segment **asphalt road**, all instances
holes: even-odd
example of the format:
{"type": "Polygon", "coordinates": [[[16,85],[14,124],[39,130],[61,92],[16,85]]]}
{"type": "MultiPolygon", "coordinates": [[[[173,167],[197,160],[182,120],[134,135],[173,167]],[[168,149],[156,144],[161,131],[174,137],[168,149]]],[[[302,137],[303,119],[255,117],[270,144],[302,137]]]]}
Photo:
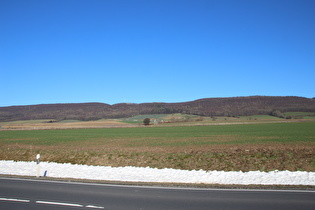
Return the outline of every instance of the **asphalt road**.
{"type": "Polygon", "coordinates": [[[315,191],[291,191],[281,190],[277,191],[269,190],[241,190],[182,188],[148,187],[136,186],[129,186],[98,184],[93,184],[53,181],[48,181],[10,178],[0,178],[0,209],[94,209],[178,209],[182,210],[187,209],[275,209],[315,209],[315,191]]]}

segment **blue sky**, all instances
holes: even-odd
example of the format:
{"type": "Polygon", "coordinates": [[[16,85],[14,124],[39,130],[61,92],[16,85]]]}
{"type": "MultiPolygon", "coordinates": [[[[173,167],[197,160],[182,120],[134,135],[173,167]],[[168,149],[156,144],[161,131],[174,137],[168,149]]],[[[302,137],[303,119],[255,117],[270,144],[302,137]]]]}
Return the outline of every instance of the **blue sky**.
{"type": "Polygon", "coordinates": [[[124,102],[140,103],[147,102],[184,102],[203,98],[245,96],[258,95],[315,97],[315,1],[309,0],[125,0],[0,0],[0,61],[1,89],[0,106],[60,103],[102,102],[112,104],[124,102]]]}

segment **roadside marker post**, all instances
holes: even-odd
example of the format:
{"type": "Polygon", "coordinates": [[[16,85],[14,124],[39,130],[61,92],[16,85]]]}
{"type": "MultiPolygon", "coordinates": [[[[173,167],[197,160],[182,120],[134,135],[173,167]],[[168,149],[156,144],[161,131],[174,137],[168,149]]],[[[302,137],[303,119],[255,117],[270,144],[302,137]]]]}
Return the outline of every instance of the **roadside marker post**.
{"type": "Polygon", "coordinates": [[[36,156],[37,170],[37,177],[41,176],[40,175],[40,164],[39,166],[40,162],[40,154],[37,154],[36,156]]]}

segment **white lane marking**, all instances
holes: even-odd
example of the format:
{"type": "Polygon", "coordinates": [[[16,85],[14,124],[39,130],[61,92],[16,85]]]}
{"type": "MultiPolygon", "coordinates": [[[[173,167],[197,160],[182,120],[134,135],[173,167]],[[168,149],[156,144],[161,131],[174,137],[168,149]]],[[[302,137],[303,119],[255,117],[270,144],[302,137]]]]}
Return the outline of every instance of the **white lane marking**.
{"type": "Polygon", "coordinates": [[[21,202],[30,202],[30,200],[19,199],[11,198],[0,198],[0,200],[5,201],[21,202]]]}
{"type": "Polygon", "coordinates": [[[104,209],[104,207],[100,206],[88,205],[84,207],[89,208],[101,209],[104,209]]]}
{"type": "MultiPolygon", "coordinates": [[[[80,207],[85,207],[83,206],[84,205],[79,204],[67,203],[58,202],[44,201],[36,201],[37,204],[41,204],[58,205],[67,206],[80,207]]],[[[23,202],[28,203],[31,201],[29,200],[22,199],[10,198],[4,198],[0,197],[0,201],[6,201],[19,202],[23,202]]],[[[105,208],[101,206],[89,205],[84,206],[86,207],[86,208],[103,209],[105,208]]]]}
{"type": "Polygon", "coordinates": [[[45,201],[36,201],[37,204],[41,204],[56,205],[67,206],[80,207],[84,207],[84,206],[80,204],[66,203],[57,202],[45,201]]]}

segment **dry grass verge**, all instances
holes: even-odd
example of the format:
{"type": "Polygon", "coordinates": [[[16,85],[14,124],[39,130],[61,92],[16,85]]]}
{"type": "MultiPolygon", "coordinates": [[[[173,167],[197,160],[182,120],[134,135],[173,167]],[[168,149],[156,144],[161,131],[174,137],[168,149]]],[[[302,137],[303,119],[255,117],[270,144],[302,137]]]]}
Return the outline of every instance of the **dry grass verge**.
{"type": "Polygon", "coordinates": [[[104,149],[92,147],[78,147],[74,146],[65,148],[61,146],[32,146],[34,147],[11,145],[9,147],[0,149],[0,159],[5,160],[10,160],[27,161],[34,160],[36,153],[41,153],[42,161],[79,164],[109,166],[117,167],[122,166],[150,167],[155,168],[169,168],[191,170],[197,170],[201,169],[206,170],[241,171],[254,171],[258,170],[263,171],[279,170],[300,171],[315,171],[315,149],[314,145],[298,145],[265,144],[263,145],[224,145],[200,146],[192,146],[184,148],[169,147],[169,148],[158,147],[152,148],[148,147],[126,148],[125,149],[111,148],[104,149]]]}

